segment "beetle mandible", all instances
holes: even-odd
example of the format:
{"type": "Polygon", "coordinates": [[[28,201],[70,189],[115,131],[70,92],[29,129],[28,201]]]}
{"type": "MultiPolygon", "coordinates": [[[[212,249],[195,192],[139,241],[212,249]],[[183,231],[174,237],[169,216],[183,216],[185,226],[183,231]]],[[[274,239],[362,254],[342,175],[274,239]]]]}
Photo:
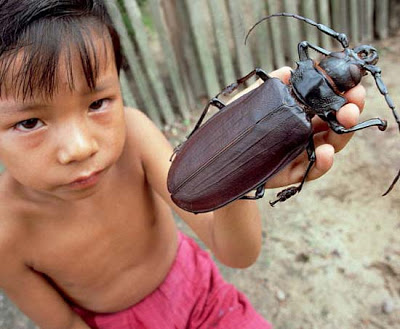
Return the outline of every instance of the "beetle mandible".
{"type": "MultiPolygon", "coordinates": [[[[343,94],[358,84],[368,71],[374,77],[377,87],[391,110],[400,129],[400,119],[381,77],[381,69],[375,65],[379,59],[377,50],[369,45],[361,45],[350,49],[347,36],[312,20],[295,14],[279,13],[265,17],[253,25],[246,36],[246,40],[252,30],[263,21],[278,16],[295,18],[313,26],[341,43],[343,50],[338,52],[332,52],[305,41],[299,43],[297,68],[293,71],[288,85],[257,68],[224,89],[208,102],[194,128],[185,142],[174,150],[173,161],[168,174],[167,186],[173,200],[181,208],[194,213],[212,211],[237,199],[258,199],[264,195],[264,185],[268,179],[281,170],[306,149],[308,155],[309,164],[299,185],[289,187],[278,193],[276,201],[270,202],[271,206],[284,201],[301,191],[308,174],[316,159],[311,118],[316,115],[326,122],[333,131],[339,134],[348,133],[376,125],[382,132],[387,126],[387,122],[378,118],[369,119],[346,129],[336,120],[336,112],[347,102],[343,94]],[[222,94],[229,94],[253,76],[261,77],[263,84],[227,105],[217,98],[222,94]],[[325,56],[319,63],[309,57],[309,48],[325,56]],[[202,125],[210,106],[215,106],[220,110],[202,125]],[[246,195],[255,189],[254,196],[246,195]]],[[[399,172],[384,196],[391,190],[400,176],[399,172]]]]}

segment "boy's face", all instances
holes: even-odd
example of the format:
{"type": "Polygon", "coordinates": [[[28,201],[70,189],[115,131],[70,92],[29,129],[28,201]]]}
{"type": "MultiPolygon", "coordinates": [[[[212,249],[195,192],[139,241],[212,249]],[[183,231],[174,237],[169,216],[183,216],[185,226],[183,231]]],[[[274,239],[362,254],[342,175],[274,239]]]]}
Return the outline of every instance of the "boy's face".
{"type": "Polygon", "coordinates": [[[25,100],[8,97],[0,98],[0,160],[10,174],[21,186],[25,191],[43,196],[53,196],[65,200],[74,200],[86,197],[95,192],[106,178],[108,171],[121,155],[125,139],[125,127],[123,106],[118,75],[112,55],[112,45],[107,52],[109,58],[105,59],[104,44],[98,40],[95,47],[104,47],[99,50],[99,72],[95,90],[91,91],[87,84],[78,55],[72,62],[74,87],[72,91],[67,78],[67,69],[63,66],[64,60],[60,59],[57,87],[54,97],[49,100],[39,96],[25,100]]]}

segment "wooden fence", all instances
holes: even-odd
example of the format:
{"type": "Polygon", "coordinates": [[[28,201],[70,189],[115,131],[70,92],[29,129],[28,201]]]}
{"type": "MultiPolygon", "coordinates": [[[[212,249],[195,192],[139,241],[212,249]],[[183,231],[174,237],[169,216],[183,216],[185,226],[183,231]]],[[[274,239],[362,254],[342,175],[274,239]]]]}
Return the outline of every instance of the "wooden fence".
{"type": "Polygon", "coordinates": [[[298,57],[296,44],[304,39],[328,49],[340,46],[335,40],[320,32],[315,28],[292,18],[273,18],[259,25],[249,39],[248,45],[244,45],[245,36],[249,28],[261,18],[269,14],[283,11],[302,15],[329,26],[339,32],[345,32],[350,38],[352,46],[362,42],[367,43],[377,38],[385,38],[399,27],[400,4],[395,0],[200,0],[106,0],[109,12],[120,35],[126,62],[121,73],[121,80],[125,103],[130,106],[137,107],[146,112],[158,126],[170,125],[178,119],[188,120],[193,110],[198,110],[202,108],[201,102],[214,96],[224,87],[249,72],[256,67],[260,67],[267,71],[286,65],[293,66],[298,57]]]}

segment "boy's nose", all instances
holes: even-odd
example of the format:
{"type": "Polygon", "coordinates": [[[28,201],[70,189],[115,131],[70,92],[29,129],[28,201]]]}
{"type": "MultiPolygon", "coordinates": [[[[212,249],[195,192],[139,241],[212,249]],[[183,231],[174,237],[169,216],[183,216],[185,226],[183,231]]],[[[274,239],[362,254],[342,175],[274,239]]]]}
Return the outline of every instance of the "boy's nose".
{"type": "Polygon", "coordinates": [[[59,137],[61,140],[58,152],[58,159],[61,164],[68,164],[74,162],[78,162],[83,161],[93,156],[97,152],[99,148],[95,138],[93,137],[88,128],[81,124],[78,125],[70,125],[64,129],[64,132],[59,137]]]}

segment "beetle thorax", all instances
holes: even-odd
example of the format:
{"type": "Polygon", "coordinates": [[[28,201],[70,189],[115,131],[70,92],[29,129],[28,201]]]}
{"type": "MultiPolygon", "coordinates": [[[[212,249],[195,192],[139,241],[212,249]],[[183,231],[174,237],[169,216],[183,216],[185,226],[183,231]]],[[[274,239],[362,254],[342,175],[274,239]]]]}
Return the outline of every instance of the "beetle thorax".
{"type": "Polygon", "coordinates": [[[350,57],[344,52],[335,52],[325,58],[319,63],[319,67],[323,73],[327,76],[328,80],[330,80],[333,85],[332,87],[336,90],[341,93],[345,92],[356,86],[361,80],[364,74],[364,73],[359,63],[358,63],[350,57]]]}
{"type": "Polygon", "coordinates": [[[309,115],[314,114],[321,115],[327,112],[336,111],[345,104],[346,100],[332,85],[332,81],[323,70],[319,69],[316,63],[311,58],[297,63],[298,67],[292,73],[290,82],[296,99],[307,107],[306,111],[309,115]]]}

